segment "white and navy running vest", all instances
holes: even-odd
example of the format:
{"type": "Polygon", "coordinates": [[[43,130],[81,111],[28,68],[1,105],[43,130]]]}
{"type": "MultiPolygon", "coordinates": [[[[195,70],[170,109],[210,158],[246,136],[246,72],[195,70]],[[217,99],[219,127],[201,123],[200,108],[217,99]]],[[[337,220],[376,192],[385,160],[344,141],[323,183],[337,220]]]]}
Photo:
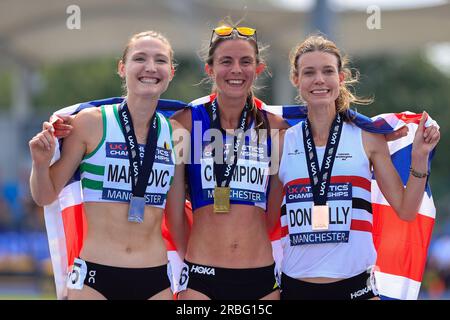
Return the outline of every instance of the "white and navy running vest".
{"type": "MultiPolygon", "coordinates": [[[[253,206],[257,206],[265,210],[267,200],[269,180],[270,153],[271,143],[270,138],[263,141],[260,140],[258,145],[256,139],[256,131],[252,130],[251,139],[247,134],[246,136],[242,151],[230,183],[230,204],[241,204],[253,206]]],[[[214,203],[214,188],[216,185],[214,171],[211,142],[205,133],[210,127],[210,118],[207,110],[210,106],[210,103],[191,106],[192,119],[191,140],[191,161],[187,166],[189,191],[193,211],[201,207],[214,203]]],[[[229,149],[232,153],[233,144],[233,140],[229,139],[224,145],[224,154],[225,156],[229,149]]],[[[254,125],[253,120],[249,127],[253,129],[254,125]]]]}
{"type": "MultiPolygon", "coordinates": [[[[308,171],[303,140],[302,122],[288,129],[285,134],[283,152],[280,167],[279,176],[283,186],[283,201],[281,213],[281,236],[283,251],[282,271],[287,275],[294,278],[320,277],[339,278],[348,278],[363,272],[376,263],[376,253],[372,237],[371,179],[372,175],[369,161],[364,150],[361,129],[350,123],[344,122],[334,164],[328,193],[329,219],[329,229],[325,231],[313,231],[311,224],[311,208],[314,204],[308,171]]],[[[316,147],[320,167],[324,156],[325,146],[316,147]]]]}
{"type": "MultiPolygon", "coordinates": [[[[126,144],[119,118],[118,110],[119,104],[101,106],[103,125],[103,138],[95,150],[83,158],[80,165],[80,175],[84,202],[130,202],[132,180],[130,173],[130,166],[126,144]]],[[[167,193],[173,180],[175,164],[172,137],[172,129],[169,121],[161,114],[157,112],[158,130],[157,147],[153,167],[149,179],[145,195],[147,205],[161,208],[165,207],[167,193]]],[[[141,160],[143,160],[145,145],[139,145],[141,160]]]]}

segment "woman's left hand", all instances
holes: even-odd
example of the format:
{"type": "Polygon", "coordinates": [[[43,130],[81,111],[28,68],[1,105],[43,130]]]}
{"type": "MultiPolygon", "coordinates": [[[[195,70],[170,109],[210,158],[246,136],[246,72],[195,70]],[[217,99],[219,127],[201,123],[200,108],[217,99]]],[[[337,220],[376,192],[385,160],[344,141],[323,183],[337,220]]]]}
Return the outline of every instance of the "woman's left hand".
{"type": "Polygon", "coordinates": [[[428,114],[424,111],[421,118],[417,131],[416,131],[413,143],[413,148],[412,152],[422,156],[427,156],[436,146],[440,139],[440,133],[439,129],[436,125],[432,125],[426,128],[425,127],[425,123],[428,118],[428,114]]]}

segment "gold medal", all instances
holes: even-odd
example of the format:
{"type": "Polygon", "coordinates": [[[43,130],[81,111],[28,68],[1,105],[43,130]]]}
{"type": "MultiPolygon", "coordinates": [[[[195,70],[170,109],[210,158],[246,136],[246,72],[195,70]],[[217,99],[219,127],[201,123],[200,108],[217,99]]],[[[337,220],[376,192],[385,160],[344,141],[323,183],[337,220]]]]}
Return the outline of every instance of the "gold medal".
{"type": "Polygon", "coordinates": [[[312,210],[312,230],[314,231],[327,230],[329,229],[329,208],[327,204],[325,205],[313,205],[312,210]]]}
{"type": "Polygon", "coordinates": [[[230,187],[217,187],[217,185],[214,189],[214,212],[217,213],[228,213],[230,210],[230,187]]]}

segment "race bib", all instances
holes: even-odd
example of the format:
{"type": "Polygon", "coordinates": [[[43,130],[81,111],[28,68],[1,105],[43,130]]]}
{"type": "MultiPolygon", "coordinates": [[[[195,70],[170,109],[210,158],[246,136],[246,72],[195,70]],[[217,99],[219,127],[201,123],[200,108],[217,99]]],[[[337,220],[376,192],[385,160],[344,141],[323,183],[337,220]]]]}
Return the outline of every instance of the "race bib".
{"type": "MultiPolygon", "coordinates": [[[[265,202],[267,186],[269,178],[269,167],[270,161],[262,146],[260,147],[244,145],[241,153],[241,157],[238,159],[237,164],[230,183],[230,199],[235,200],[253,202],[265,202]]],[[[214,188],[216,185],[212,152],[208,145],[203,148],[203,156],[201,159],[201,178],[203,197],[205,200],[214,198],[214,188]]],[[[225,156],[226,156],[231,145],[226,145],[225,156]]]]}
{"type": "Polygon", "coordinates": [[[352,187],[351,183],[337,183],[330,184],[327,198],[327,202],[329,209],[329,228],[325,231],[314,231],[312,227],[312,207],[314,203],[311,185],[301,184],[290,185],[286,187],[286,214],[287,218],[290,242],[291,246],[310,244],[331,243],[347,243],[349,239],[350,228],[352,217],[352,187]]]}
{"type": "MultiPolygon", "coordinates": [[[[106,154],[105,173],[103,176],[103,182],[102,199],[116,201],[126,202],[130,200],[131,194],[131,169],[129,164],[127,147],[125,143],[106,142],[106,154]]],[[[155,159],[152,170],[150,174],[146,192],[144,197],[147,205],[162,206],[166,198],[166,194],[169,189],[174,172],[174,165],[172,155],[172,150],[157,147],[155,154],[155,159]]],[[[139,148],[141,159],[143,159],[144,152],[144,148],[141,144],[139,148]]]]}

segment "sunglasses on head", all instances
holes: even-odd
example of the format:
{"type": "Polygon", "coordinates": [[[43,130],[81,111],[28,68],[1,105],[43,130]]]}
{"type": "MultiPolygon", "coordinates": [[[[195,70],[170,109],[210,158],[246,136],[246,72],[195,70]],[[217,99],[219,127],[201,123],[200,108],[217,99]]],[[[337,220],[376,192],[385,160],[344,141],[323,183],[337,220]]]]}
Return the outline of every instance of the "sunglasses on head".
{"type": "Polygon", "coordinates": [[[254,37],[256,44],[257,42],[256,29],[248,27],[237,27],[225,26],[221,26],[214,29],[213,29],[210,42],[210,48],[213,42],[214,34],[218,36],[219,37],[225,37],[230,36],[233,32],[233,30],[236,30],[239,35],[244,37],[248,37],[249,38],[254,37]]]}

